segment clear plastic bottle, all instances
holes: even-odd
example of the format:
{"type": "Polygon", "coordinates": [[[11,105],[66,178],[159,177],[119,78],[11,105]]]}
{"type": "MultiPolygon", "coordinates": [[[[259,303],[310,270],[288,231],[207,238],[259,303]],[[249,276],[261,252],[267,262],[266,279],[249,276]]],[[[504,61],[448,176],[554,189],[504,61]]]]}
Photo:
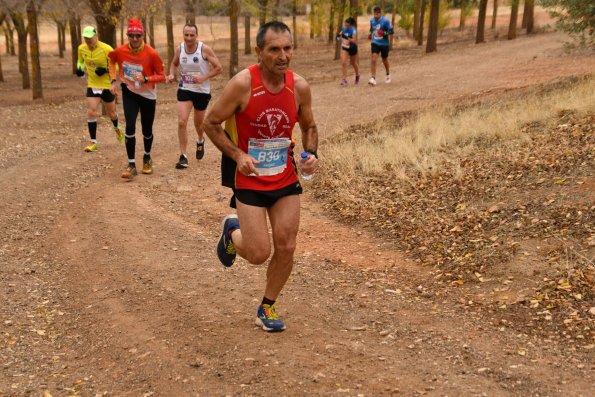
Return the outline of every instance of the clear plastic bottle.
{"type": "MultiPolygon", "coordinates": [[[[297,167],[300,169],[300,173],[303,180],[308,181],[312,179],[314,175],[304,173],[301,169],[301,167],[297,167]]],[[[300,165],[304,162],[309,158],[309,153],[307,152],[302,152],[300,157],[301,157],[300,161],[300,165]]]]}

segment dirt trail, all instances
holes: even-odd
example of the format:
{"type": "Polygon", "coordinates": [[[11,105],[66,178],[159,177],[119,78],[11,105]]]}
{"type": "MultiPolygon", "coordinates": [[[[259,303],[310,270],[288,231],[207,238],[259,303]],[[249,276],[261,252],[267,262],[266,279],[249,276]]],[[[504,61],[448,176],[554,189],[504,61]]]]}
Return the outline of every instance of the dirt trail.
{"type": "MultiPolygon", "coordinates": [[[[319,204],[305,194],[295,270],[280,300],[280,311],[289,326],[285,333],[269,335],[252,325],[262,291],[265,270],[240,261],[230,269],[223,269],[214,253],[221,217],[228,212],[229,191],[219,186],[219,155],[209,143],[205,159],[182,172],[173,169],[177,154],[174,88],[161,87],[155,130],[155,176],[141,176],[129,184],[119,179],[125,152],[108,133],[105,121],[100,128],[101,152],[84,156],[74,136],[80,136],[83,101],[18,108],[0,107],[0,116],[10,134],[0,136],[2,178],[0,276],[2,306],[0,326],[0,395],[37,396],[47,389],[54,396],[328,395],[573,396],[588,395],[593,382],[591,356],[564,352],[552,342],[529,339],[503,324],[459,303],[457,295],[423,297],[416,288],[432,275],[363,230],[354,229],[326,217],[319,204]]],[[[589,73],[595,70],[593,57],[568,57],[561,52],[562,34],[544,34],[478,46],[459,43],[431,56],[420,56],[417,48],[398,53],[391,86],[338,88],[338,64],[321,71],[328,54],[314,54],[307,60],[297,58],[293,68],[313,81],[314,111],[323,138],[356,123],[368,122],[395,111],[417,109],[435,103],[548,81],[556,77],[589,73]]]]}

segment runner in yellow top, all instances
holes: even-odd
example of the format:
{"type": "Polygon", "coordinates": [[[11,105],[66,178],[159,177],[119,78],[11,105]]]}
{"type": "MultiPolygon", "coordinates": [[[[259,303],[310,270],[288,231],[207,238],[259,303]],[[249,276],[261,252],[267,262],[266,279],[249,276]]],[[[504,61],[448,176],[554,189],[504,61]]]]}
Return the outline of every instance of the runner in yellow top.
{"type": "Polygon", "coordinates": [[[96,135],[98,110],[100,101],[104,102],[105,109],[112,122],[115,133],[118,141],[122,143],[124,136],[118,124],[118,117],[116,110],[115,95],[110,92],[111,84],[109,73],[109,62],[108,53],[114,50],[111,46],[98,40],[96,31],[93,26],[86,26],[82,33],[85,43],[80,45],[78,48],[77,76],[84,78],[86,68],[88,86],[86,95],[87,99],[87,120],[91,143],[85,147],[85,152],[93,152],[97,151],[97,139],[96,135]]]}

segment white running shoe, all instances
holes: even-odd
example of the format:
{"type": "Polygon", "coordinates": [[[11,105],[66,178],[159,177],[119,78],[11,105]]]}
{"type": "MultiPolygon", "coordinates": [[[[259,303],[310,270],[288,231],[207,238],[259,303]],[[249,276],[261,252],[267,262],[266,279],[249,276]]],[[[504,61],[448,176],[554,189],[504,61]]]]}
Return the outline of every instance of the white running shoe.
{"type": "Polygon", "coordinates": [[[371,77],[368,82],[368,84],[374,86],[376,85],[376,81],[374,77],[371,77]]]}
{"type": "Polygon", "coordinates": [[[386,80],[385,82],[386,84],[390,84],[391,82],[391,74],[387,74],[386,76],[386,80]]]}

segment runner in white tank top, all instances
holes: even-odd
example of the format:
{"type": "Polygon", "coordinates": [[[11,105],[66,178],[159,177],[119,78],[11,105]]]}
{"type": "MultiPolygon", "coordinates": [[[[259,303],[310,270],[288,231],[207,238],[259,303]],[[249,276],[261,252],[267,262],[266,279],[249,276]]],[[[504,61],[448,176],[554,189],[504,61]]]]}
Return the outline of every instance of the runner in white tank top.
{"type": "Polygon", "coordinates": [[[221,73],[223,67],[212,49],[204,43],[197,40],[197,25],[187,24],[183,27],[184,41],[176,49],[170,67],[170,71],[167,78],[168,82],[173,82],[179,69],[180,73],[180,80],[177,93],[178,125],[178,134],[180,153],[179,161],[175,164],[177,169],[184,169],[188,167],[187,144],[188,144],[187,125],[191,110],[194,108],[194,124],[197,135],[197,141],[196,158],[199,160],[203,158],[205,151],[205,143],[202,125],[205,115],[205,111],[211,98],[210,91],[210,79],[221,73]]]}
{"type": "Polygon", "coordinates": [[[179,89],[200,93],[210,94],[210,80],[208,79],[199,84],[195,83],[193,77],[198,74],[201,75],[207,75],[209,71],[209,63],[203,58],[202,53],[203,42],[198,41],[194,52],[190,53],[187,52],[185,43],[180,43],[179,67],[180,73],[179,89]]]}

